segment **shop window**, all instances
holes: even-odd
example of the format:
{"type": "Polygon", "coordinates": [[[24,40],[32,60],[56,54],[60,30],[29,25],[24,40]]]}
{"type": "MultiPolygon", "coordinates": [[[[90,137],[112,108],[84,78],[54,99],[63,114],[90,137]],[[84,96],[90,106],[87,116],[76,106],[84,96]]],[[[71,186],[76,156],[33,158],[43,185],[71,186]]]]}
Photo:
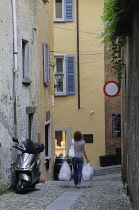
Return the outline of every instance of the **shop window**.
{"type": "Polygon", "coordinates": [[[61,156],[66,156],[66,131],[64,130],[62,131],[55,131],[55,155],[56,157],[61,156]]]}

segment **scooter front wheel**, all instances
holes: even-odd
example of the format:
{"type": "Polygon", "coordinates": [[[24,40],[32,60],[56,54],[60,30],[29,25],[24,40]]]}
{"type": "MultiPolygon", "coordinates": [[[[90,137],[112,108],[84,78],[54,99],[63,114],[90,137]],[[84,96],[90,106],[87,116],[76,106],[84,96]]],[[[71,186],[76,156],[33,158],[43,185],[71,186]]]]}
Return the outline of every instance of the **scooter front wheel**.
{"type": "Polygon", "coordinates": [[[23,194],[27,193],[30,183],[31,182],[29,182],[25,180],[19,179],[16,186],[16,193],[19,194],[23,194]]]}

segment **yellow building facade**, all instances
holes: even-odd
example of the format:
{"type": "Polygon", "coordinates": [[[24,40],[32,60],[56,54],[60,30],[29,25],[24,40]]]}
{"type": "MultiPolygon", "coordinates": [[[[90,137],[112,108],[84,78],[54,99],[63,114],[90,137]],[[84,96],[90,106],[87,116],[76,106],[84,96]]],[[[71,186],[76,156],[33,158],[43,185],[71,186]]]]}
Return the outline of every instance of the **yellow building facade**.
{"type": "Polygon", "coordinates": [[[39,99],[39,108],[38,125],[38,129],[36,133],[38,140],[44,143],[45,147],[44,152],[40,154],[41,158],[41,179],[46,179],[44,180],[50,179],[53,177],[54,149],[54,108],[53,104],[54,98],[54,83],[53,68],[54,58],[53,53],[49,52],[54,50],[54,32],[53,9],[53,1],[47,2],[49,1],[43,0],[45,1],[39,0],[38,3],[38,24],[39,42],[40,50],[39,48],[40,66],[40,79],[39,83],[40,87],[39,88],[40,92],[39,99]]]}
{"type": "Polygon", "coordinates": [[[104,4],[103,0],[95,1],[97,0],[54,0],[54,54],[55,62],[54,75],[55,113],[55,156],[65,156],[70,146],[70,141],[73,137],[73,135],[76,130],[80,130],[83,134],[86,142],[86,151],[91,162],[91,164],[99,164],[99,156],[105,155],[105,123],[104,100],[103,86],[104,84],[104,45],[99,43],[102,41],[98,37],[100,33],[99,27],[101,24],[101,17],[104,4]]]}

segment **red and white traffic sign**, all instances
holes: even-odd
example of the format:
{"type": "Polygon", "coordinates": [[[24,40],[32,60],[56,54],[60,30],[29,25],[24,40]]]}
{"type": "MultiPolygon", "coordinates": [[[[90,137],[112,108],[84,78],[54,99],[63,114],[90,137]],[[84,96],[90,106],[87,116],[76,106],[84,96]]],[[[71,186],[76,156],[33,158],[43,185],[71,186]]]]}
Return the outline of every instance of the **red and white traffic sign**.
{"type": "Polygon", "coordinates": [[[118,95],[120,91],[120,87],[119,87],[117,82],[113,81],[110,81],[106,82],[103,88],[104,94],[109,97],[114,97],[118,95]]]}

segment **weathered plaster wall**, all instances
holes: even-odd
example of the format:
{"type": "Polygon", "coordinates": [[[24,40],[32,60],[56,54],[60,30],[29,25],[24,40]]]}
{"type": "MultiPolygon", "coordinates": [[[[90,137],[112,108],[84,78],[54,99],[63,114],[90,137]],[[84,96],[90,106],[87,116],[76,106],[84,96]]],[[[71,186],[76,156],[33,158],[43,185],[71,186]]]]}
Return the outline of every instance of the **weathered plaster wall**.
{"type": "MultiPolygon", "coordinates": [[[[4,180],[5,180],[6,186],[10,185],[12,173],[11,172],[11,164],[13,163],[12,156],[13,155],[13,160],[16,156],[12,153],[16,153],[14,149],[12,149],[12,137],[16,136],[20,141],[22,137],[27,137],[28,133],[27,125],[27,121],[26,106],[33,106],[37,107],[38,103],[38,67],[37,44],[37,39],[34,39],[34,42],[32,44],[33,34],[33,28],[36,27],[37,22],[36,17],[36,1],[33,0],[28,2],[22,1],[16,1],[17,28],[17,38],[18,50],[17,54],[18,62],[18,67],[17,72],[13,71],[14,67],[13,54],[13,25],[12,8],[12,4],[7,1],[0,1],[0,8],[4,8],[1,11],[1,31],[3,32],[3,36],[1,40],[1,69],[0,98],[1,102],[0,107],[1,113],[0,111],[1,137],[1,173],[4,180]],[[22,39],[29,41],[29,48],[30,60],[29,64],[30,78],[32,82],[30,86],[23,85],[22,80],[22,43],[22,39]]],[[[36,115],[34,121],[34,132],[35,128],[36,115]]]]}
{"type": "MultiPolygon", "coordinates": [[[[16,3],[17,29],[17,57],[18,67],[16,72],[14,72],[13,39],[13,28],[12,1],[4,0],[0,0],[0,7],[0,17],[1,34],[0,49],[0,58],[1,62],[0,69],[1,74],[0,75],[0,183],[5,183],[6,188],[10,186],[12,181],[12,164],[15,160],[18,151],[12,147],[12,137],[17,137],[20,142],[22,137],[28,137],[28,118],[27,107],[35,107],[33,116],[32,131],[32,141],[38,141],[38,133],[42,133],[42,137],[41,141],[44,142],[44,116],[46,116],[46,111],[50,110],[51,106],[53,91],[53,84],[49,90],[45,87],[44,97],[41,101],[41,104],[44,108],[41,114],[42,107],[40,105],[41,90],[40,83],[43,79],[43,75],[39,73],[43,71],[43,56],[42,43],[47,39],[51,45],[53,50],[53,37],[50,38],[49,33],[52,34],[52,25],[48,31],[50,20],[52,24],[52,2],[49,7],[40,0],[32,0],[28,1],[20,0],[15,1],[16,3]],[[27,40],[29,45],[29,78],[32,82],[27,85],[23,83],[22,74],[22,40],[27,40]],[[38,13],[38,4],[41,4],[43,12],[45,10],[42,16],[45,31],[39,31],[39,26],[43,24],[39,22],[38,13]],[[39,33],[42,33],[43,39],[40,43],[39,33]],[[49,8],[50,9],[49,16],[48,13],[49,8]]],[[[41,160],[44,168],[44,156],[41,160]]],[[[53,125],[53,111],[52,114],[52,127],[53,125]]],[[[54,140],[54,134],[52,136],[54,140]]]]}
{"type": "Polygon", "coordinates": [[[9,177],[10,179],[12,175],[11,172],[11,138],[14,134],[14,114],[13,109],[14,111],[13,100],[13,79],[12,81],[13,75],[13,32],[12,21],[12,17],[11,2],[9,5],[9,1],[5,0],[7,1],[2,0],[1,2],[0,0],[0,8],[2,8],[0,11],[0,25],[1,29],[0,54],[0,62],[1,60],[0,69],[0,187],[4,188],[4,185],[8,186],[9,184],[9,177]],[[4,178],[6,181],[6,183],[3,182],[4,178]],[[1,185],[2,182],[2,187],[1,185]]]}
{"type": "MultiPolygon", "coordinates": [[[[38,100],[38,80],[39,74],[38,76],[39,70],[38,48],[38,37],[37,30],[38,26],[37,19],[37,5],[36,0],[34,1],[32,0],[27,2],[23,1],[17,1],[17,23],[18,31],[17,29],[18,41],[18,70],[15,74],[15,85],[16,105],[17,123],[18,131],[17,135],[21,138],[28,135],[27,126],[28,126],[27,121],[26,107],[29,106],[35,106],[36,108],[35,114],[37,112],[38,100]],[[21,52],[22,46],[22,41],[23,39],[28,41],[29,43],[29,77],[31,81],[31,85],[26,85],[22,83],[22,50],[21,52]]],[[[36,120],[37,114],[34,117],[34,123],[36,120]]],[[[35,122],[34,124],[34,132],[35,130],[35,122]]],[[[34,136],[31,138],[35,138],[35,134],[34,136]]]]}

